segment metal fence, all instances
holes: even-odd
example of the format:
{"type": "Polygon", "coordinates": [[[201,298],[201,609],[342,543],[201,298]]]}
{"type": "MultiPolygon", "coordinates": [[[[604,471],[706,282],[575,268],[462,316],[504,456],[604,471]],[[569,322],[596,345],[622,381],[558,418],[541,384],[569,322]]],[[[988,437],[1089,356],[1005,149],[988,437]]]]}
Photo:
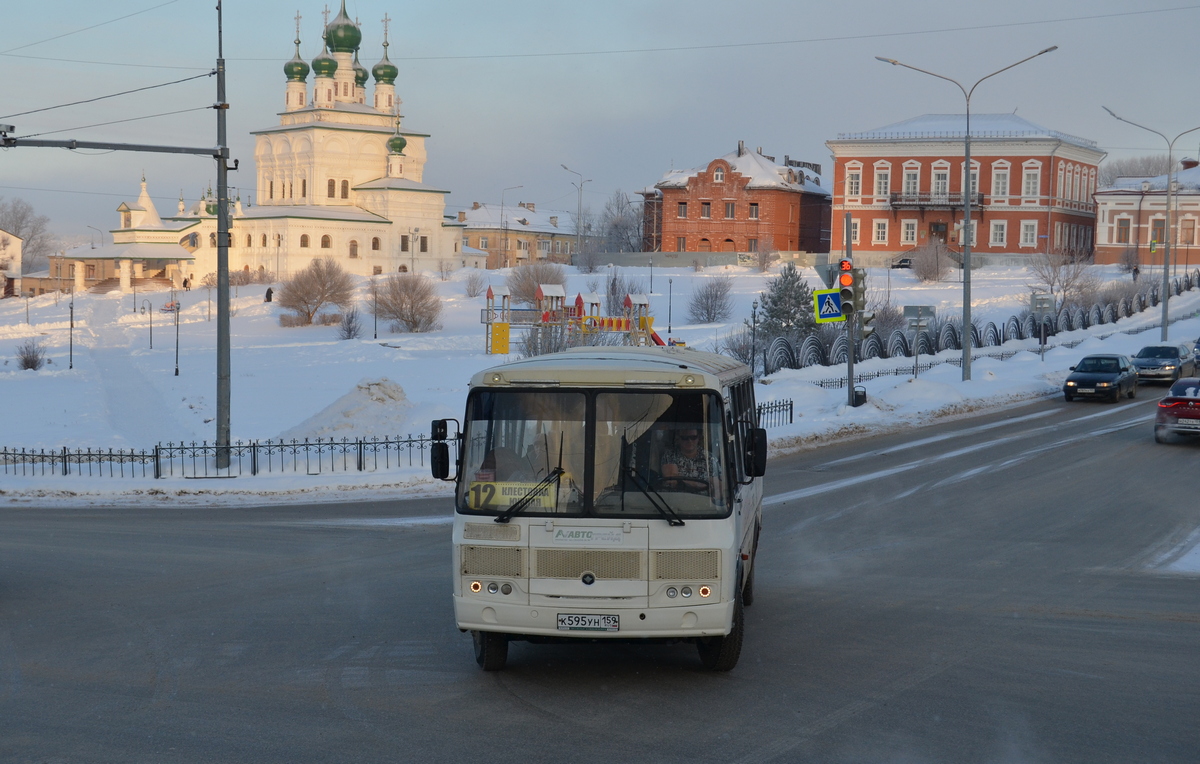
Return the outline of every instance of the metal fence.
{"type": "Polygon", "coordinates": [[[765,428],[792,424],[794,420],[793,413],[793,400],[788,399],[757,404],[757,410],[759,426],[765,428]]]}
{"type": "Polygon", "coordinates": [[[237,477],[264,474],[299,474],[318,475],[330,473],[373,472],[408,466],[423,466],[425,455],[433,441],[428,436],[373,439],[327,439],[280,441],[238,441],[226,447],[204,441],[159,444],[148,450],[97,449],[0,449],[0,473],[15,476],[75,475],[85,477],[107,477],[154,478],[179,477],[192,479],[237,477]]]}

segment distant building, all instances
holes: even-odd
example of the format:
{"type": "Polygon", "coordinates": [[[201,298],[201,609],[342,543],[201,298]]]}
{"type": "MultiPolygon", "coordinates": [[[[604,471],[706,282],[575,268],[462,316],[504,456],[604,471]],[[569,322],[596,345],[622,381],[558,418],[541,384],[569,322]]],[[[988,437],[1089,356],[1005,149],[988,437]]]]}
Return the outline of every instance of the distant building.
{"type": "Polygon", "coordinates": [[[557,211],[538,211],[533,202],[519,202],[514,205],[491,205],[474,202],[470,209],[458,212],[457,221],[462,227],[462,246],[487,252],[487,268],[496,269],[540,261],[567,263],[576,246],[573,221],[564,213],[557,211]]]}
{"type": "MultiPolygon", "coordinates": [[[[1110,187],[1095,192],[1098,218],[1095,257],[1097,263],[1123,263],[1129,266],[1161,265],[1166,234],[1167,175],[1151,177],[1121,177],[1110,187]]],[[[1197,222],[1200,218],[1200,167],[1195,159],[1183,159],[1181,170],[1175,173],[1176,188],[1173,195],[1174,263],[1188,270],[1200,265],[1200,249],[1197,253],[1197,263],[1191,263],[1191,250],[1197,247],[1197,222]]]]}
{"type": "MultiPolygon", "coordinates": [[[[845,133],[826,143],[833,155],[833,251],[845,252],[844,214],[850,212],[853,256],[878,265],[917,247],[938,241],[960,252],[963,196],[965,116],[930,114],[860,133],[845,133]]],[[[1096,214],[1091,194],[1095,191],[1097,167],[1105,155],[1093,141],[1044,128],[1013,114],[982,114],[971,116],[971,167],[969,191],[972,195],[972,251],[984,256],[1056,252],[1088,255],[1092,249],[1096,214]]]]}
{"type": "Polygon", "coordinates": [[[829,252],[830,193],[820,184],[820,165],[786,159],[782,164],[758,151],[748,151],[740,140],[737,150],[696,169],[670,171],[652,187],[639,192],[644,198],[644,245],[648,251],[679,252],[829,252]]]}
{"type": "Polygon", "coordinates": [[[22,255],[23,239],[10,232],[0,229],[0,276],[3,280],[0,297],[19,296],[22,292],[22,255]]]}

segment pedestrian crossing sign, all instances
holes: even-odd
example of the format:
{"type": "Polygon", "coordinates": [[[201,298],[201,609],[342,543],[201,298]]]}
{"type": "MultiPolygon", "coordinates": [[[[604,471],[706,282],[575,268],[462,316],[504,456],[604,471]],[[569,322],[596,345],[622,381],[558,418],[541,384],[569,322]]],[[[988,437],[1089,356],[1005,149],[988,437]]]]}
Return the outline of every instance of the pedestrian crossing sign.
{"type": "Polygon", "coordinates": [[[814,290],[813,295],[815,319],[817,323],[837,322],[846,320],[841,309],[841,297],[839,289],[829,289],[825,290],[814,290]]]}

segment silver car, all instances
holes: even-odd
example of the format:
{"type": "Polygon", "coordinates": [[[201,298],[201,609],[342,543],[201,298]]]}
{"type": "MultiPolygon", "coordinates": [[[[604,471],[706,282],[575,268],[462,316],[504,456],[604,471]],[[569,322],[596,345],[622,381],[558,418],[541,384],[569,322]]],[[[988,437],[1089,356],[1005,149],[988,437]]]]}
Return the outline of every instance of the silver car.
{"type": "Polygon", "coordinates": [[[1192,350],[1182,345],[1170,344],[1144,346],[1132,359],[1140,381],[1161,381],[1171,383],[1182,377],[1196,376],[1196,360],[1192,350]]]}

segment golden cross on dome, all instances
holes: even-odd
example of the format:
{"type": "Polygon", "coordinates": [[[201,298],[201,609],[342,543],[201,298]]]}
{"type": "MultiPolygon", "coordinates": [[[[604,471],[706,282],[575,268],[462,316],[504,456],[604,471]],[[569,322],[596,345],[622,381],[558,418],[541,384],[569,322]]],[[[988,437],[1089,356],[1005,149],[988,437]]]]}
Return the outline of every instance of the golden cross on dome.
{"type": "Polygon", "coordinates": [[[328,27],[328,19],[330,12],[329,6],[326,4],[322,13],[324,21],[325,26],[328,27]]]}
{"type": "Polygon", "coordinates": [[[295,17],[296,27],[296,37],[298,41],[300,34],[300,24],[302,17],[298,9],[295,17]]]}
{"type": "Polygon", "coordinates": [[[390,22],[390,18],[388,16],[386,12],[382,21],[384,32],[384,45],[387,45],[388,34],[390,22]]]}

